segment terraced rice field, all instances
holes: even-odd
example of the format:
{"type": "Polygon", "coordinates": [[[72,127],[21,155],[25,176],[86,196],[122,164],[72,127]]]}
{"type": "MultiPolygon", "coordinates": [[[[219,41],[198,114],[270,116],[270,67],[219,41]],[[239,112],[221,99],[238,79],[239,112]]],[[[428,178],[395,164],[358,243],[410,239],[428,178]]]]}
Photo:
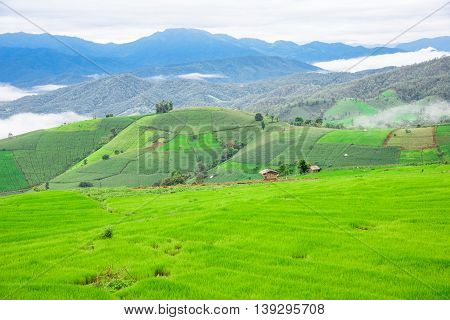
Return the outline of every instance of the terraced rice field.
{"type": "Polygon", "coordinates": [[[272,183],[196,186],[136,190],[123,188],[74,191],[47,191],[10,196],[0,198],[0,298],[5,299],[318,299],[448,299],[450,292],[450,280],[448,276],[448,247],[450,231],[450,206],[448,192],[450,188],[449,165],[386,167],[378,169],[327,170],[302,180],[272,183]],[[109,225],[113,233],[107,238],[105,230],[109,225]]]}
{"type": "Polygon", "coordinates": [[[13,160],[8,160],[8,163],[15,162],[15,166],[6,163],[3,166],[3,170],[11,171],[3,174],[13,177],[17,177],[15,185],[11,179],[7,187],[2,185],[2,190],[15,190],[24,188],[24,184],[16,170],[20,170],[21,174],[25,177],[28,187],[49,181],[54,177],[70,168],[73,164],[77,162],[94,151],[109,140],[113,136],[111,130],[119,131],[134,121],[134,118],[107,118],[105,119],[94,119],[62,126],[54,129],[38,131],[7,139],[0,141],[0,150],[9,151],[12,156],[13,160]]]}
{"type": "Polygon", "coordinates": [[[0,191],[8,191],[13,190],[24,189],[29,186],[22,172],[18,167],[14,159],[13,153],[10,151],[0,151],[0,191]]]}
{"type": "Polygon", "coordinates": [[[394,132],[390,139],[387,143],[388,146],[397,146],[403,149],[408,150],[414,150],[431,148],[435,147],[435,127],[426,127],[424,128],[417,128],[399,129],[394,132]]]}

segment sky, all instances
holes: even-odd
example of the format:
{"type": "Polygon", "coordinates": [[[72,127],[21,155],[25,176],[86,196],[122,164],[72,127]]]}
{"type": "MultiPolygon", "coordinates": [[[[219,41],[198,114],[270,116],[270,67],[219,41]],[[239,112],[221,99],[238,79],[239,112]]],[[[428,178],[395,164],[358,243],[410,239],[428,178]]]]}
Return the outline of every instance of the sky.
{"type": "MultiPolygon", "coordinates": [[[[317,40],[327,42],[343,42],[351,44],[384,44],[444,4],[449,2],[445,0],[382,0],[372,1],[350,0],[337,1],[327,0],[199,0],[76,0],[41,0],[37,1],[23,0],[0,0],[0,33],[14,32],[43,33],[39,29],[3,5],[5,3],[50,33],[75,36],[102,43],[111,42],[121,43],[128,42],[164,29],[181,27],[202,29],[214,33],[224,33],[238,38],[249,37],[262,39],[267,41],[286,40],[303,43],[317,40]]],[[[406,42],[422,38],[449,35],[450,25],[450,3],[446,7],[401,37],[395,42],[406,42]]]]}

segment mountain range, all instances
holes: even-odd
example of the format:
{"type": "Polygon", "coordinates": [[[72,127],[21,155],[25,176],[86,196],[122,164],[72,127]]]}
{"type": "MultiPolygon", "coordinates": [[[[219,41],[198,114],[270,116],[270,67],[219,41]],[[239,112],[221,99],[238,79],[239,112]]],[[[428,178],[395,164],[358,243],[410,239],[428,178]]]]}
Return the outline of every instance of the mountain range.
{"type": "Polygon", "coordinates": [[[449,37],[422,40],[407,44],[401,44],[394,48],[381,47],[371,48],[360,46],[352,46],[341,43],[325,43],[317,41],[302,45],[287,41],[278,41],[271,43],[252,38],[237,39],[227,35],[210,33],[202,30],[192,29],[169,29],[129,43],[119,44],[101,44],[73,37],[44,34],[10,33],[0,35],[0,81],[23,87],[52,83],[57,84],[72,84],[87,80],[89,76],[122,73],[127,72],[146,77],[160,76],[177,76],[194,73],[207,74],[220,74],[220,77],[208,77],[209,81],[224,82],[244,82],[286,75],[301,72],[309,72],[319,70],[310,63],[325,61],[414,50],[434,45],[438,49],[444,49],[449,37]]]}
{"type": "Polygon", "coordinates": [[[432,95],[450,101],[450,56],[401,68],[390,68],[352,73],[298,73],[281,77],[245,83],[219,83],[178,78],[162,78],[144,79],[131,74],[122,74],[103,77],[63,88],[44,94],[25,97],[0,106],[0,117],[6,117],[16,113],[27,112],[43,113],[72,111],[81,114],[90,114],[101,116],[111,113],[117,115],[144,114],[154,112],[155,103],[163,99],[171,99],[176,108],[191,106],[221,106],[255,112],[262,112],[278,115],[287,120],[301,114],[310,117],[319,117],[337,101],[346,98],[352,98],[364,100],[374,98],[382,92],[390,89],[395,91],[400,101],[409,102],[416,101],[432,95]]]}

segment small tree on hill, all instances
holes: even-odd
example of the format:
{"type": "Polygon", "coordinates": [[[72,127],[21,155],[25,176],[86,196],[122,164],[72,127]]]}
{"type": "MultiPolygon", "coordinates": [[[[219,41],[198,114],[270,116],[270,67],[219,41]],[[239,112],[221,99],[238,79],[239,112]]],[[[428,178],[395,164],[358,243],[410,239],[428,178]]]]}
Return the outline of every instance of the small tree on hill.
{"type": "Polygon", "coordinates": [[[299,170],[300,173],[303,174],[307,173],[309,169],[309,167],[307,163],[304,159],[298,161],[297,166],[299,170]]]}
{"type": "Polygon", "coordinates": [[[256,113],[255,116],[255,121],[263,121],[263,117],[261,113],[256,113]]]}
{"type": "Polygon", "coordinates": [[[159,102],[155,105],[156,111],[156,113],[167,113],[172,110],[173,110],[173,102],[169,100],[163,100],[159,102]]]}
{"type": "Polygon", "coordinates": [[[305,120],[301,117],[296,117],[295,120],[294,125],[299,126],[303,125],[304,121],[305,120]]]}
{"type": "Polygon", "coordinates": [[[317,127],[321,127],[323,123],[323,119],[322,118],[318,118],[315,120],[315,124],[317,127]]]}
{"type": "Polygon", "coordinates": [[[263,131],[265,128],[265,124],[263,120],[261,123],[261,127],[263,131]]]}
{"type": "Polygon", "coordinates": [[[102,157],[103,160],[107,160],[111,157],[107,154],[104,154],[102,157]]]}

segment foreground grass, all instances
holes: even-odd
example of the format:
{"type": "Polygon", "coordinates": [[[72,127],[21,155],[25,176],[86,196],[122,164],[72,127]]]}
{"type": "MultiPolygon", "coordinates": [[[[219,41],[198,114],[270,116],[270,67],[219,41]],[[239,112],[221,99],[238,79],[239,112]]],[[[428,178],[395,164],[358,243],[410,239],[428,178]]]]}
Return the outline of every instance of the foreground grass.
{"type": "Polygon", "coordinates": [[[185,187],[140,190],[124,189],[92,189],[82,191],[49,191],[0,198],[0,296],[5,299],[356,299],[448,299],[450,284],[448,269],[449,257],[450,165],[433,166],[325,171],[296,181],[242,185],[185,187]],[[111,226],[112,238],[105,236],[106,226],[111,226]]]}

